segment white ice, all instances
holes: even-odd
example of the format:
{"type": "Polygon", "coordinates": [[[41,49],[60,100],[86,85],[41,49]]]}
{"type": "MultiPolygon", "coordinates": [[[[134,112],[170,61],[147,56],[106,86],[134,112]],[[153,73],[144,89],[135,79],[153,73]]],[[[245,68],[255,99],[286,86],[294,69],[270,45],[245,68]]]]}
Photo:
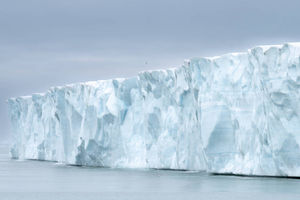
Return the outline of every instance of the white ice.
{"type": "Polygon", "coordinates": [[[49,160],[68,164],[128,168],[157,168],[195,170],[205,170],[209,172],[254,175],[300,176],[300,43],[290,43],[285,45],[262,46],[251,49],[244,53],[234,53],[212,58],[190,59],[180,68],[155,71],[141,72],[135,78],[106,80],[73,84],[62,87],[52,87],[47,93],[8,99],[14,136],[11,152],[12,158],[49,160]]]}

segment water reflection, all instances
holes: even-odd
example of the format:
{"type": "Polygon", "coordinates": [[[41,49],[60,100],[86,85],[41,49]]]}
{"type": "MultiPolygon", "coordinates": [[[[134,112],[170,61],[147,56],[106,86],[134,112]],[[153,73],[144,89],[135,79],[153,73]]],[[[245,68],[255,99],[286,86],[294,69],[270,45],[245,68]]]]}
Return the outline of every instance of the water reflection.
{"type": "Polygon", "coordinates": [[[7,146],[0,146],[0,199],[10,200],[11,199],[28,199],[32,200],[51,199],[70,199],[74,200],[79,199],[85,199],[89,200],[96,199],[183,199],[253,199],[257,200],[262,199],[300,199],[300,179],[267,178],[228,176],[216,176],[201,172],[178,171],[158,170],[137,170],[81,167],[67,166],[51,162],[29,161],[24,161],[10,160],[8,156],[7,146]]]}

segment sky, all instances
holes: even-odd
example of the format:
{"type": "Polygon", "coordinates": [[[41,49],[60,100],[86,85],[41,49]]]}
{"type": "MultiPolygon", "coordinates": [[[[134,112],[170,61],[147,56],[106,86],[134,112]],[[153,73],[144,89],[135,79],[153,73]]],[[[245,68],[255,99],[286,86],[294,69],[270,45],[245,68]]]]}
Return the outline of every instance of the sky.
{"type": "Polygon", "coordinates": [[[38,92],[45,92],[50,86],[64,85],[69,83],[112,78],[134,76],[140,71],[152,69],[175,67],[181,66],[184,60],[195,57],[212,56],[233,52],[244,51],[255,46],[265,44],[277,44],[300,41],[300,11],[300,0],[277,1],[273,0],[166,0],[42,0],[0,0],[0,143],[8,141],[11,135],[6,99],[17,96],[26,95],[38,92]]]}

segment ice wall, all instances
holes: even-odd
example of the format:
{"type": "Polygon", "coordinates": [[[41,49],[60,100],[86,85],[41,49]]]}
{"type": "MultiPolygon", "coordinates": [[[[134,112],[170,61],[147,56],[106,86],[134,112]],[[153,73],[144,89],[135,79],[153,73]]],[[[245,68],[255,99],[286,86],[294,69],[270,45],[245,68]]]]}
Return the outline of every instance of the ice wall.
{"type": "Polygon", "coordinates": [[[158,168],[196,170],[206,170],[210,172],[256,175],[300,176],[300,92],[300,44],[292,43],[278,46],[264,46],[253,48],[244,53],[236,53],[210,58],[191,59],[179,68],[139,73],[137,77],[72,84],[64,87],[54,87],[43,94],[35,94],[29,97],[21,97],[8,99],[14,136],[11,152],[12,158],[27,159],[51,160],[69,164],[97,166],[136,168],[158,168]]]}

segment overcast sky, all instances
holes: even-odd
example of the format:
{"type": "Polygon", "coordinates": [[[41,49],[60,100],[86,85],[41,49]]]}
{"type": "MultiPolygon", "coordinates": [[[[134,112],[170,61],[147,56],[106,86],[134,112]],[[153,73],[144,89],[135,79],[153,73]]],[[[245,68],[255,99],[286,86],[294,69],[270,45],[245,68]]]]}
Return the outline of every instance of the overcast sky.
{"type": "Polygon", "coordinates": [[[96,0],[0,0],[0,143],[7,140],[11,134],[7,111],[6,99],[13,96],[27,95],[32,93],[45,91],[51,86],[83,81],[132,76],[141,70],[172,67],[180,66],[186,58],[218,55],[230,52],[243,51],[260,44],[278,44],[287,42],[300,41],[300,0],[277,1],[273,0],[202,0],[129,0],[96,0]]]}

